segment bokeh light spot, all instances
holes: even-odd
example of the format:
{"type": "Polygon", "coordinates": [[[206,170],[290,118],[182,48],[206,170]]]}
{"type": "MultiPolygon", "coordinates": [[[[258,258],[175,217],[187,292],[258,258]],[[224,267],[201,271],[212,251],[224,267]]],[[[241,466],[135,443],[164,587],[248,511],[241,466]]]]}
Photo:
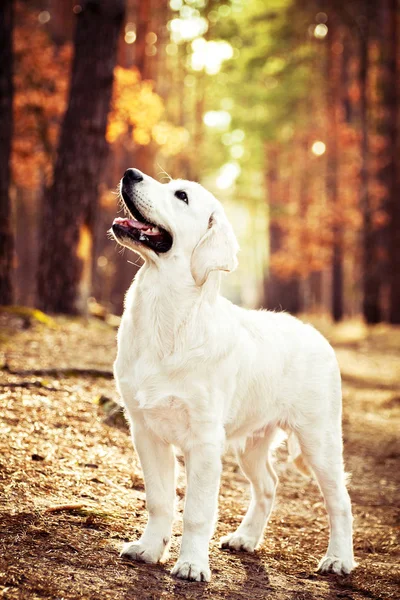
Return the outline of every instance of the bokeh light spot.
{"type": "Polygon", "coordinates": [[[129,31],[127,31],[124,38],[126,43],[128,44],[132,44],[134,43],[136,39],[136,35],[135,31],[131,30],[129,31]]]}
{"type": "Polygon", "coordinates": [[[318,12],[316,16],[316,22],[319,23],[325,23],[328,21],[328,17],[326,13],[322,12],[318,12]]]}
{"type": "Polygon", "coordinates": [[[149,32],[148,34],[147,32],[146,39],[145,37],[147,43],[150,44],[155,44],[157,41],[157,35],[153,32],[149,32]]]}
{"type": "Polygon", "coordinates": [[[209,111],[204,114],[203,120],[206,126],[213,128],[225,129],[230,126],[231,119],[231,115],[226,111],[209,111]]]}
{"type": "Polygon", "coordinates": [[[326,146],[324,142],[320,141],[315,141],[312,145],[311,150],[313,154],[317,156],[321,156],[325,153],[326,149],[326,146]]]}
{"type": "Polygon", "coordinates": [[[314,36],[318,39],[324,39],[326,36],[328,32],[328,28],[325,24],[321,23],[320,23],[314,27],[314,36]]]}
{"type": "Polygon", "coordinates": [[[219,189],[227,189],[231,187],[235,182],[241,171],[240,166],[235,162],[230,162],[223,165],[220,170],[218,176],[216,180],[216,184],[219,189]]]}
{"type": "Polygon", "coordinates": [[[38,16],[38,20],[40,24],[45,24],[50,21],[51,16],[49,12],[47,11],[41,11],[38,16]]]}
{"type": "Polygon", "coordinates": [[[106,256],[99,256],[97,260],[97,264],[99,268],[104,268],[107,266],[108,262],[108,260],[106,256]]]}

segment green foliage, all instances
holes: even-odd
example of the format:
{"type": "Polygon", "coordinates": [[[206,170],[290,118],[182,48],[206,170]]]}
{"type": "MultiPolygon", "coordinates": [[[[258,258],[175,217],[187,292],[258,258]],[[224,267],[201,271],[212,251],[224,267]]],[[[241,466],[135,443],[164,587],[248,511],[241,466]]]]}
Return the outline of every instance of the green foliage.
{"type": "Polygon", "coordinates": [[[243,159],[261,168],[264,163],[263,144],[270,141],[286,142],[290,140],[296,128],[303,128],[312,115],[303,108],[310,93],[310,81],[314,81],[316,86],[320,85],[314,66],[316,52],[320,51],[317,44],[311,40],[308,30],[312,22],[313,10],[304,11],[296,2],[289,0],[275,0],[267,4],[261,0],[253,0],[249,2],[242,2],[242,12],[233,15],[234,25],[221,24],[214,29],[222,35],[234,30],[236,38],[227,40],[241,47],[236,49],[234,58],[226,64],[224,72],[233,102],[232,117],[232,126],[244,128],[248,140],[253,137],[255,142],[250,142],[252,150],[243,159]]]}

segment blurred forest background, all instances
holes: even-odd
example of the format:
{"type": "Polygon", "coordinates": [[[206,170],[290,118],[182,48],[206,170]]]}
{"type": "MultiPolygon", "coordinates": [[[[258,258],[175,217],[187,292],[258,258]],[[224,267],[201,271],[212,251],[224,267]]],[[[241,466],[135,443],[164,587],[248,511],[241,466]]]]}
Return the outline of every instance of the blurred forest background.
{"type": "MultiPolygon", "coordinates": [[[[400,303],[399,0],[0,0],[0,594],[2,598],[90,599],[164,598],[221,600],[331,598],[398,600],[400,452],[400,326],[400,303]],[[181,530],[180,518],[174,527],[171,559],[167,566],[132,565],[118,558],[122,542],[137,538],[145,524],[145,492],[138,462],[127,439],[128,428],[115,397],[112,364],[124,295],[140,265],[139,258],[106,237],[118,210],[117,184],[128,167],[136,167],[163,182],[170,176],[198,180],[223,202],[241,245],[238,269],[223,280],[224,294],[244,306],[283,309],[304,315],[330,340],[336,351],[342,373],[344,446],[354,514],[354,552],[359,566],[348,578],[320,577],[312,572],[327,543],[327,519],[317,486],[279,460],[280,487],[266,542],[253,556],[220,552],[215,541],[211,542],[211,562],[215,575],[207,589],[170,578],[166,570],[177,556],[181,530]]],[[[231,452],[225,457],[217,537],[238,526],[249,495],[231,452]]],[[[182,512],[185,481],[180,468],[177,511],[182,512]]]]}
{"type": "Polygon", "coordinates": [[[398,0],[136,0],[3,0],[0,5],[0,303],[39,307],[47,312],[71,314],[103,310],[121,314],[124,294],[138,267],[137,257],[127,251],[123,256],[106,234],[118,209],[115,188],[125,169],[134,166],[161,180],[167,175],[199,181],[222,199],[242,247],[238,271],[225,281],[227,295],[245,306],[331,314],[335,321],[361,313],[368,323],[400,323],[400,240],[398,71],[399,67],[398,0]]]}

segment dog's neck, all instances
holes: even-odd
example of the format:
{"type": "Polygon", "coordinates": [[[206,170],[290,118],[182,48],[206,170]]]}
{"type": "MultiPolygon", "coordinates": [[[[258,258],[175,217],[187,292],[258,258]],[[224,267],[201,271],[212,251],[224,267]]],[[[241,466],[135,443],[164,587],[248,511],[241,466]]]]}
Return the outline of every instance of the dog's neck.
{"type": "Polygon", "coordinates": [[[219,272],[212,272],[203,286],[199,287],[195,283],[190,270],[190,264],[182,259],[177,259],[175,263],[162,264],[146,263],[140,270],[127,296],[125,310],[129,312],[133,320],[135,333],[151,338],[153,344],[163,356],[172,354],[184,340],[189,338],[194,324],[203,306],[212,304],[216,301],[219,294],[220,276],[219,272]]]}

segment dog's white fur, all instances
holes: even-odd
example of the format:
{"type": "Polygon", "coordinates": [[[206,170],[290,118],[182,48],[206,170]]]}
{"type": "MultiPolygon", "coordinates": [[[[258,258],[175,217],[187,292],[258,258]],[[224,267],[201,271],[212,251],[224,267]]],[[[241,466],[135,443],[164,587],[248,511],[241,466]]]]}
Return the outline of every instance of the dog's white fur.
{"type": "Polygon", "coordinates": [[[269,456],[272,442],[277,431],[285,430],[316,476],[324,497],[330,524],[329,547],[319,566],[320,572],[349,573],[353,568],[351,503],[346,487],[342,453],[340,373],[333,349],[315,329],[284,313],[244,310],[219,295],[220,271],[231,271],[236,267],[238,246],[233,231],[219,202],[199,184],[178,180],[162,184],[145,175],[144,180],[131,186],[135,205],[148,220],[167,229],[173,235],[173,247],[164,255],[126,239],[123,243],[142,256],[145,262],[128,292],[118,338],[118,353],[114,369],[118,388],[129,415],[134,443],[144,472],[149,518],[144,533],[138,541],[126,544],[121,554],[152,564],[164,559],[171,536],[175,494],[173,445],[184,452],[187,475],[187,493],[184,514],[184,526],[180,555],[171,573],[185,579],[210,581],[209,543],[215,525],[222,455],[226,441],[235,445],[240,466],[250,482],[252,498],[248,511],[238,529],[221,540],[222,547],[253,552],[260,542],[272,508],[277,481],[269,456]],[[189,198],[189,205],[174,196],[175,190],[185,190],[189,198]]]}

